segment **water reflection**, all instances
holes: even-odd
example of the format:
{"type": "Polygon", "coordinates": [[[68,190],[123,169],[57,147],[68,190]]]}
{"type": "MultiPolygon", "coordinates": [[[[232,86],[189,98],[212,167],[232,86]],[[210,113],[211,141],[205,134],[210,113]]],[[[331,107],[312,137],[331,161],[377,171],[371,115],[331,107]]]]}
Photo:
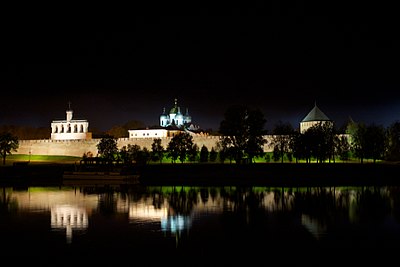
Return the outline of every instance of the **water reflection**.
{"type": "MultiPolygon", "coordinates": [[[[11,233],[17,233],[27,222],[40,225],[32,229],[46,236],[46,240],[33,238],[33,243],[46,242],[49,247],[61,232],[65,239],[64,243],[71,246],[76,242],[80,246],[87,244],[108,247],[107,242],[115,245],[114,236],[127,247],[146,246],[147,242],[154,247],[168,247],[172,240],[176,252],[183,251],[187,254],[187,247],[199,249],[205,254],[205,243],[215,249],[209,241],[215,240],[215,246],[220,245],[234,249],[243,249],[253,256],[251,249],[258,251],[256,246],[248,243],[268,240],[275,244],[285,244],[287,251],[291,248],[289,244],[294,242],[292,254],[298,245],[327,247],[331,246],[347,248],[353,245],[364,247],[375,247],[380,242],[390,247],[400,241],[400,200],[398,187],[332,187],[290,188],[254,187],[145,187],[137,185],[126,187],[33,187],[22,190],[11,188],[2,188],[0,198],[0,229],[2,234],[12,229],[11,233]],[[46,234],[46,225],[50,230],[46,234]]],[[[18,238],[23,238],[18,234],[8,234],[9,241],[18,238]]]]}
{"type": "Polygon", "coordinates": [[[72,235],[73,231],[85,231],[88,227],[88,216],[86,210],[82,208],[76,206],[66,205],[56,205],[51,208],[51,228],[55,230],[61,230],[65,229],[66,233],[66,239],[67,243],[72,243],[72,235]]]}

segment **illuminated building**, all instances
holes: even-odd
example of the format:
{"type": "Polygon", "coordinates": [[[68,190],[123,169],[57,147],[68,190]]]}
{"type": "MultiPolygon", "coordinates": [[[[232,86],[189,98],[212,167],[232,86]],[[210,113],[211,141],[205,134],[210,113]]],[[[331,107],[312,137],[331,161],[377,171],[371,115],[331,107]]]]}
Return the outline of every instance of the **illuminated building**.
{"type": "Polygon", "coordinates": [[[167,127],[171,125],[174,125],[179,127],[183,126],[187,126],[191,124],[191,117],[188,112],[188,109],[186,109],[186,113],[184,114],[181,113],[181,110],[177,103],[177,99],[175,97],[174,104],[169,111],[168,115],[164,106],[163,111],[163,112],[160,116],[160,126],[163,127],[167,127]]]}
{"type": "Polygon", "coordinates": [[[159,118],[160,122],[160,126],[156,128],[155,127],[151,128],[142,129],[128,130],[129,134],[129,138],[155,138],[172,137],[178,134],[183,131],[187,132],[193,135],[203,134],[201,131],[199,126],[192,124],[192,119],[189,113],[187,107],[184,115],[181,111],[181,109],[178,105],[177,100],[175,97],[174,105],[170,108],[168,114],[164,106],[163,111],[159,118]]]}
{"type": "Polygon", "coordinates": [[[70,102],[69,106],[66,112],[66,120],[54,120],[51,124],[51,140],[70,140],[91,139],[92,137],[91,133],[88,130],[89,124],[87,120],[73,120],[73,111],[70,107],[70,102]]]}
{"type": "Polygon", "coordinates": [[[302,133],[306,132],[309,128],[318,124],[330,123],[334,123],[317,107],[316,102],[313,108],[304,118],[300,123],[300,133],[302,133]]]}

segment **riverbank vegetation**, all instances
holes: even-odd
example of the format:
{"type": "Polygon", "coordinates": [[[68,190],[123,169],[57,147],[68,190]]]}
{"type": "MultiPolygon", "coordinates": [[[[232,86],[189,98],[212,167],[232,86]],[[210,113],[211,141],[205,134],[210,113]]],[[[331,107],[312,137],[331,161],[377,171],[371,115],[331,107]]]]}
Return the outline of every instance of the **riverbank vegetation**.
{"type": "Polygon", "coordinates": [[[296,130],[288,123],[278,122],[270,135],[271,139],[267,141],[264,137],[267,133],[264,129],[266,121],[263,114],[257,109],[251,109],[245,106],[237,105],[229,108],[225,113],[219,129],[220,139],[215,146],[210,149],[205,146],[199,147],[193,141],[192,135],[188,131],[183,131],[173,137],[166,147],[161,146],[161,139],[154,138],[151,149],[134,144],[130,144],[121,148],[117,148],[117,137],[110,135],[106,135],[101,138],[97,146],[98,154],[87,153],[79,157],[28,155],[13,155],[12,153],[18,149],[18,140],[9,133],[0,133],[0,150],[3,157],[3,164],[12,164],[17,161],[34,162],[66,162],[83,164],[106,163],[110,165],[139,165],[175,163],[220,163],[238,164],[267,163],[333,163],[396,162],[400,162],[400,122],[395,122],[387,128],[380,125],[349,122],[344,129],[338,130],[334,123],[319,123],[307,129],[303,134],[296,130]],[[268,149],[273,152],[265,152],[266,145],[268,149]]]}

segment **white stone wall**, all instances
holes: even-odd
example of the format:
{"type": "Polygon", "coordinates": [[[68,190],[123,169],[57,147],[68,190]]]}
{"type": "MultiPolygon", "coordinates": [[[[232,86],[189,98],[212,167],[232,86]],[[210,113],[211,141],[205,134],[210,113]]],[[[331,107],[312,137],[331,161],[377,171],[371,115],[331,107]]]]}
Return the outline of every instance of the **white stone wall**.
{"type": "Polygon", "coordinates": [[[92,137],[91,133],[52,133],[51,135],[51,139],[54,140],[74,140],[87,139],[91,139],[92,137]]]}
{"type": "Polygon", "coordinates": [[[308,121],[304,122],[301,122],[300,125],[300,133],[304,133],[310,128],[314,126],[319,124],[332,123],[331,121],[308,121]]]}
{"type": "MultiPolygon", "coordinates": [[[[58,140],[43,139],[39,140],[19,140],[19,147],[17,151],[12,154],[17,154],[48,155],[57,155],[76,156],[80,157],[89,152],[96,156],[98,152],[97,145],[101,139],[73,140],[58,140]]],[[[118,150],[129,144],[134,145],[134,144],[138,145],[142,148],[146,147],[147,149],[151,150],[151,146],[154,141],[154,138],[120,138],[117,140],[118,150]]],[[[193,141],[197,144],[200,149],[204,145],[208,148],[209,152],[214,146],[214,150],[219,139],[219,136],[194,136],[193,141]]],[[[173,137],[163,137],[161,143],[164,148],[166,148],[173,137]]],[[[264,151],[272,151],[268,144],[264,146],[264,151]]],[[[264,136],[268,140],[271,136],[264,136]]]]}

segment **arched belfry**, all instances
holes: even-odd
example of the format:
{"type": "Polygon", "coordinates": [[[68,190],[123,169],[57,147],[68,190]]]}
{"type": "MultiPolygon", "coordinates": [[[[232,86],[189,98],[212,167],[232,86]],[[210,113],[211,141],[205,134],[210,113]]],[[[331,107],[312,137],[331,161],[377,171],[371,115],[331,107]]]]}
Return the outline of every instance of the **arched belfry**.
{"type": "Polygon", "coordinates": [[[51,140],[70,140],[91,139],[93,135],[88,131],[89,125],[88,121],[83,119],[73,119],[73,111],[71,107],[71,102],[68,102],[68,107],[66,111],[66,120],[54,120],[51,124],[51,140]]]}

